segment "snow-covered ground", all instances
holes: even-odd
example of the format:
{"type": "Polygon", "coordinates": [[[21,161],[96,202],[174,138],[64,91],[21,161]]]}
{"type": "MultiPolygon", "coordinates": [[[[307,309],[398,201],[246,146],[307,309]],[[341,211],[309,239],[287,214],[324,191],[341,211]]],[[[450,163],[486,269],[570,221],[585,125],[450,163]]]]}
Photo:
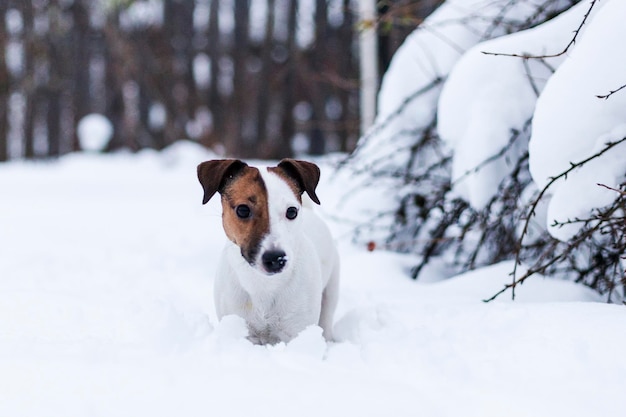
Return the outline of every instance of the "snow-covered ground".
{"type": "MultiPolygon", "coordinates": [[[[53,162],[16,162],[0,165],[0,416],[383,416],[623,416],[626,412],[622,399],[626,383],[626,308],[602,303],[595,294],[572,283],[534,277],[518,289],[515,303],[504,296],[489,304],[482,303],[510,279],[511,264],[505,263],[442,281],[434,268],[424,282],[413,282],[406,276],[413,260],[405,256],[353,247],[343,224],[330,223],[338,238],[343,263],[341,293],[335,328],[339,341],[326,345],[319,328],[311,327],[287,345],[253,346],[246,340],[244,324],[235,316],[216,322],[212,298],[213,274],[224,238],[217,199],[203,206],[194,166],[211,155],[191,144],[181,142],[162,153],[148,152],[111,155],[73,154],[53,162]]],[[[336,199],[346,185],[332,182],[330,167],[324,167],[320,195],[324,216],[324,201],[336,199]]]]}

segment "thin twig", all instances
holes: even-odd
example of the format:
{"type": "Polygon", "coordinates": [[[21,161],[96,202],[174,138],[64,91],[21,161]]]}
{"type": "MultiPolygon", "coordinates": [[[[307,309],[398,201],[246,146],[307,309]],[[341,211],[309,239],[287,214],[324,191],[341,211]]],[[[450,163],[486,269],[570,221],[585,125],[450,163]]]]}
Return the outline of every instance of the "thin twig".
{"type": "Polygon", "coordinates": [[[476,173],[490,163],[500,158],[508,152],[513,146],[517,140],[531,125],[532,119],[528,119],[524,124],[521,130],[514,129],[508,143],[496,153],[487,158],[480,163],[474,167],[468,170],[454,180],[452,184],[453,186],[457,184],[465,178],[470,175],[476,173]]]}
{"type": "MultiPolygon", "coordinates": [[[[492,297],[483,301],[487,302],[491,301],[510,288],[512,289],[512,299],[515,300],[515,287],[529,276],[529,273],[534,270],[529,270],[523,277],[518,280],[516,276],[517,268],[520,263],[520,258],[523,239],[527,234],[531,219],[536,213],[536,209],[539,203],[549,188],[557,181],[562,178],[566,178],[568,174],[590,161],[599,157],[617,145],[626,141],[626,137],[614,142],[610,142],[600,151],[581,161],[574,163],[570,163],[570,167],[558,175],[551,178],[549,182],[545,185],[533,202],[531,203],[529,212],[525,220],[524,225],[518,243],[518,248],[516,254],[514,267],[512,273],[512,280],[511,284],[507,284],[504,289],[499,292],[492,297]]],[[[561,258],[557,256],[545,266],[546,268],[561,258]]],[[[537,271],[535,271],[530,274],[531,275],[537,271]]]]}
{"type": "Polygon", "coordinates": [[[505,53],[497,53],[485,51],[481,51],[484,55],[501,56],[512,57],[526,59],[536,59],[553,58],[561,56],[567,53],[569,50],[575,43],[579,34],[586,22],[592,10],[596,4],[598,0],[592,0],[589,7],[577,29],[574,31],[574,35],[570,41],[562,51],[554,54],[549,54],[537,55],[527,54],[505,53]]]}
{"type": "Polygon", "coordinates": [[[606,100],[614,94],[622,90],[622,89],[626,88],[626,84],[616,89],[611,91],[608,93],[604,95],[596,95],[597,98],[604,99],[606,100]]]}
{"type": "MultiPolygon", "coordinates": [[[[586,240],[591,238],[592,234],[601,229],[602,222],[609,218],[619,209],[619,205],[614,205],[604,213],[598,210],[598,215],[593,218],[588,219],[586,223],[588,224],[592,221],[600,220],[597,224],[585,230],[580,231],[576,236],[567,242],[567,247],[560,253],[555,256],[548,262],[537,266],[541,261],[536,262],[534,267],[529,269],[525,274],[511,283],[505,285],[505,287],[489,299],[483,301],[488,302],[493,300],[498,296],[506,291],[510,288],[514,291],[516,286],[523,283],[526,279],[535,274],[543,272],[559,261],[567,257],[586,240]]],[[[590,272],[599,265],[592,265],[583,272],[590,272]]],[[[560,242],[555,241],[552,248],[555,249],[560,242]]],[[[553,249],[545,252],[546,253],[556,253],[553,249]]],[[[590,285],[595,288],[596,284],[590,285]]],[[[565,223],[571,224],[570,221],[565,223]]],[[[610,302],[610,294],[609,299],[610,302]]]]}
{"type": "Polygon", "coordinates": [[[597,183],[597,185],[608,189],[619,193],[620,194],[626,196],[626,192],[606,185],[605,184],[597,183]]]}
{"type": "Polygon", "coordinates": [[[346,158],[338,165],[337,169],[342,168],[345,164],[356,156],[363,147],[368,142],[370,138],[374,136],[383,130],[394,120],[402,114],[406,107],[410,104],[417,98],[440,85],[444,81],[444,77],[436,77],[429,83],[406,97],[394,111],[388,115],[384,121],[376,124],[360,139],[358,147],[346,158]]]}

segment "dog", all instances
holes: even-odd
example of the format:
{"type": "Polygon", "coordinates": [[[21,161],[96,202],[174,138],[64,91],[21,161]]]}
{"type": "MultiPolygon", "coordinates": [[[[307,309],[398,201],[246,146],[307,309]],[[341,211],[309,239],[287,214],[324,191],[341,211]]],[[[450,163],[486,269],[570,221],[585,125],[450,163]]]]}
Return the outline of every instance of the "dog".
{"type": "Polygon", "coordinates": [[[320,168],[311,162],[284,158],[275,167],[262,168],[252,167],[238,159],[207,160],[198,166],[197,173],[204,192],[203,205],[217,193],[221,195],[223,227],[228,241],[222,253],[214,286],[215,307],[219,319],[227,315],[236,315],[245,319],[249,332],[248,339],[257,344],[273,344],[289,341],[308,326],[317,324],[322,328],[324,339],[332,341],[333,316],[338,301],[339,271],[339,255],[328,227],[314,212],[304,193],[316,204],[321,204],[315,192],[320,178],[320,168]]]}

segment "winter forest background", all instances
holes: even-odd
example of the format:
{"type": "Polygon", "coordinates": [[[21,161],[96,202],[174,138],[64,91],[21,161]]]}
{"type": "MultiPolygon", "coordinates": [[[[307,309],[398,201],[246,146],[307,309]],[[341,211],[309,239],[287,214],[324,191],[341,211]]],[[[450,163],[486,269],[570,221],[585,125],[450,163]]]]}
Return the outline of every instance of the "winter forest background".
{"type": "MultiPolygon", "coordinates": [[[[313,154],[352,149],[359,135],[358,80],[358,62],[355,56],[358,27],[355,2],[348,0],[174,0],[118,1],[63,0],[41,1],[3,0],[0,6],[0,49],[6,51],[0,63],[0,160],[61,155],[79,149],[76,127],[81,118],[92,112],[103,114],[114,124],[114,135],[108,150],[124,147],[135,150],[148,147],[160,149],[182,138],[189,138],[208,146],[222,146],[229,154],[248,157],[276,158],[291,155],[293,138],[300,138],[300,148],[313,154]]],[[[432,10],[438,0],[379,5],[380,13],[385,15],[385,29],[381,31],[380,58],[383,69],[397,47],[418,21],[432,10]]]]}
{"type": "Polygon", "coordinates": [[[77,124],[91,112],[106,116],[114,130],[105,150],[162,148],[187,138],[223,155],[264,159],[343,152],[333,177],[350,185],[337,203],[337,218],[351,225],[355,242],[372,250],[385,249],[416,255],[410,275],[418,279],[424,268],[444,262],[448,276],[513,258],[515,265],[509,291],[534,274],[551,275],[579,282],[598,290],[609,301],[622,301],[626,284],[624,269],[624,171],[623,154],[626,69],[620,48],[623,30],[616,16],[625,9],[618,0],[458,0],[378,1],[375,20],[359,20],[357,0],[195,0],[93,1],[81,0],[18,1],[0,1],[0,157],[0,161],[57,157],[80,149],[77,124]],[[376,122],[367,132],[359,132],[359,34],[376,27],[381,75],[376,122]]]}

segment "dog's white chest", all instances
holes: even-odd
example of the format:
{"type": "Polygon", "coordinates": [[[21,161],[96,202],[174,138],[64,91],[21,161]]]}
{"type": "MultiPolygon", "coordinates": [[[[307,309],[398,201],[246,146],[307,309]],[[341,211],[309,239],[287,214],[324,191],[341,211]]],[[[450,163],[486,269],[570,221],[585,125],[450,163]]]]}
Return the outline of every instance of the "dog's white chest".
{"type": "Polygon", "coordinates": [[[289,261],[294,263],[293,267],[283,273],[268,276],[257,272],[248,265],[240,261],[239,247],[227,243],[215,283],[215,291],[216,309],[219,317],[230,314],[234,314],[244,318],[249,328],[251,341],[264,344],[290,340],[309,325],[318,324],[320,317],[323,291],[329,277],[330,270],[326,269],[326,277],[323,273],[317,251],[309,240],[296,250],[289,261]]]}

